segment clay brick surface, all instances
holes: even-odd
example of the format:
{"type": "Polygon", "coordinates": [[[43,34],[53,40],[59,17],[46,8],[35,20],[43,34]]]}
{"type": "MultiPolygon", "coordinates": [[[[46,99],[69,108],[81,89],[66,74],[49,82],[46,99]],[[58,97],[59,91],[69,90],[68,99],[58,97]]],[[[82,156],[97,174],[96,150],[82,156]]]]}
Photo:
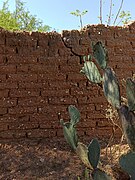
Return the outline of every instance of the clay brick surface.
{"type": "MultiPolygon", "coordinates": [[[[64,119],[64,121],[69,121],[68,106],[72,104],[78,108],[81,114],[80,123],[77,124],[77,129],[79,136],[89,136],[89,138],[109,138],[112,134],[112,126],[105,115],[108,102],[104,96],[102,88],[88,81],[88,80],[80,71],[83,65],[81,56],[91,54],[92,52],[91,42],[102,41],[107,49],[109,58],[108,65],[113,68],[118,78],[120,83],[123,78],[131,77],[135,72],[135,34],[135,23],[132,24],[124,28],[120,27],[106,27],[103,25],[98,25],[86,26],[81,32],[76,30],[64,31],[60,34],[55,32],[45,33],[31,32],[10,32],[3,29],[0,32],[0,139],[40,138],[53,137],[63,137],[63,131],[60,123],[60,119],[64,119]]],[[[115,133],[115,137],[120,139],[121,133],[118,128],[115,133]]],[[[124,88],[120,85],[121,92],[123,96],[127,95],[124,88]]]]}

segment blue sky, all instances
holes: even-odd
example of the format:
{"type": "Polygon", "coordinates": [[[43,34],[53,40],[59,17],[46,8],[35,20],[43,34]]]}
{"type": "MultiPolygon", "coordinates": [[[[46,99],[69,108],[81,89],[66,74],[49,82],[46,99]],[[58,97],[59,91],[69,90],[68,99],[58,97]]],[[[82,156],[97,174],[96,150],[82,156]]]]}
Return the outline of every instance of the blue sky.
{"type": "MultiPolygon", "coordinates": [[[[85,10],[89,10],[87,14],[83,16],[83,25],[92,24],[98,24],[99,22],[98,15],[99,17],[99,0],[24,0],[25,3],[26,1],[26,6],[33,15],[37,15],[37,17],[43,20],[44,24],[46,24],[52,27],[52,31],[54,28],[56,31],[67,30],[75,29],[79,29],[79,18],[75,17],[69,13],[78,9],[81,11],[85,10]]],[[[123,9],[123,10],[128,11],[130,11],[133,21],[135,18],[135,1],[133,0],[124,0],[123,9]]],[[[103,9],[103,19],[105,24],[105,20],[106,22],[108,11],[109,13],[109,4],[110,0],[104,0],[103,9]]],[[[121,0],[113,0],[114,5],[113,10],[113,12],[115,15],[120,5],[121,0]]],[[[15,0],[9,0],[9,3],[11,11],[15,8],[15,0]]],[[[0,3],[0,7],[2,7],[2,4],[3,0],[1,0],[0,3]]]]}

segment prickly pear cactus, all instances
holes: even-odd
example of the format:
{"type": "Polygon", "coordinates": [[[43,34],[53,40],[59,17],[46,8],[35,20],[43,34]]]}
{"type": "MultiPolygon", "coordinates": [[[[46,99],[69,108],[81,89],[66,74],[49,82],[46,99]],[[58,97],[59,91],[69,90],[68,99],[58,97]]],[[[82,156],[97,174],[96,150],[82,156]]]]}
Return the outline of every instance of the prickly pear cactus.
{"type": "Polygon", "coordinates": [[[100,147],[99,143],[97,139],[93,139],[90,143],[88,147],[88,158],[90,163],[94,170],[95,169],[96,169],[98,165],[100,158],[100,147]]]}
{"type": "Polygon", "coordinates": [[[135,151],[135,116],[134,112],[130,111],[128,107],[124,105],[120,107],[119,112],[120,117],[122,126],[123,132],[127,141],[127,142],[129,145],[131,149],[131,150],[135,151]]]}
{"type": "Polygon", "coordinates": [[[72,105],[71,104],[68,108],[68,110],[70,118],[70,123],[74,125],[74,126],[79,122],[80,118],[80,113],[76,107],[72,105]]]}
{"type": "Polygon", "coordinates": [[[74,128],[73,124],[69,123],[71,122],[67,122],[65,123],[62,119],[60,122],[63,127],[63,130],[64,136],[67,142],[71,147],[73,150],[76,150],[78,141],[77,133],[75,128],[74,128]]]}
{"type": "Polygon", "coordinates": [[[107,174],[103,171],[99,169],[95,169],[92,174],[93,179],[96,180],[111,180],[112,178],[107,174]]]}
{"type": "Polygon", "coordinates": [[[128,105],[130,110],[135,111],[135,82],[130,78],[129,77],[126,81],[126,92],[128,101],[128,105]]]}
{"type": "Polygon", "coordinates": [[[131,180],[135,180],[135,152],[130,152],[125,155],[122,155],[119,160],[119,163],[122,169],[126,171],[131,177],[131,180]]]}
{"type": "Polygon", "coordinates": [[[118,81],[116,76],[114,72],[111,68],[107,67],[109,68],[106,68],[103,76],[103,88],[104,94],[108,101],[114,108],[119,109],[120,107],[121,98],[120,95],[120,90],[118,81]]]}
{"type": "Polygon", "coordinates": [[[99,71],[96,66],[92,61],[86,61],[84,64],[84,66],[80,72],[86,75],[87,78],[92,82],[97,83],[101,83],[102,79],[101,75],[100,75],[99,71]]]}
{"type": "Polygon", "coordinates": [[[79,141],[76,149],[76,152],[79,157],[83,163],[84,163],[86,167],[91,168],[92,168],[88,159],[88,147],[82,143],[80,142],[79,141]]]}
{"type": "Polygon", "coordinates": [[[99,65],[102,69],[105,69],[107,67],[108,55],[106,49],[103,47],[102,42],[98,42],[94,45],[93,46],[93,53],[96,60],[99,65]]]}

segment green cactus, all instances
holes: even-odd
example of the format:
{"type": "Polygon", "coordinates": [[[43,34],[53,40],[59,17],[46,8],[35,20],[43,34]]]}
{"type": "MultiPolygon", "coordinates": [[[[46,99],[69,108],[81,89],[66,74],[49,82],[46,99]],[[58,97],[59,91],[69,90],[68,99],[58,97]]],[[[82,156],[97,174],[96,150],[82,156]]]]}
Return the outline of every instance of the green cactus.
{"type": "Polygon", "coordinates": [[[87,78],[92,82],[97,83],[101,83],[102,82],[102,78],[99,72],[99,71],[96,66],[92,61],[86,61],[84,64],[84,66],[80,72],[86,75],[87,78]]]}
{"type": "Polygon", "coordinates": [[[119,84],[116,76],[114,72],[111,68],[108,67],[107,69],[106,67],[103,77],[104,84],[103,82],[103,88],[104,94],[108,101],[114,108],[119,109],[120,107],[121,102],[120,91],[119,84]]]}
{"type": "Polygon", "coordinates": [[[128,105],[130,110],[135,111],[135,82],[130,78],[129,77],[126,81],[126,92],[128,101],[128,105]]]}
{"type": "Polygon", "coordinates": [[[71,104],[68,108],[68,110],[70,117],[70,122],[65,122],[62,120],[60,120],[61,125],[63,126],[63,130],[64,136],[66,140],[73,150],[76,150],[78,142],[78,138],[77,133],[75,127],[75,125],[79,122],[80,118],[80,113],[76,107],[72,105],[71,104]]]}
{"type": "Polygon", "coordinates": [[[78,139],[76,130],[74,126],[70,122],[66,122],[66,124],[62,119],[60,122],[63,127],[63,130],[64,136],[67,142],[71,147],[73,150],[76,150],[78,142],[78,139]]]}
{"type": "Polygon", "coordinates": [[[88,147],[88,158],[90,163],[94,170],[95,169],[96,169],[98,165],[100,157],[100,147],[99,143],[97,139],[93,139],[90,143],[88,147]]]}
{"type": "Polygon", "coordinates": [[[107,67],[108,55],[106,49],[103,47],[102,42],[98,41],[100,42],[98,42],[94,45],[93,46],[93,53],[95,58],[97,62],[100,67],[100,68],[105,69],[107,67]]]}
{"type": "Polygon", "coordinates": [[[94,180],[111,180],[111,177],[108,175],[103,171],[98,168],[97,168],[99,163],[100,157],[100,145],[97,139],[93,139],[90,143],[88,147],[88,158],[90,163],[93,168],[92,176],[94,180]]]}
{"type": "Polygon", "coordinates": [[[135,151],[135,113],[131,111],[130,111],[128,107],[124,105],[122,105],[119,110],[119,113],[121,121],[123,132],[127,141],[127,142],[129,145],[131,149],[131,150],[135,151]]]}
{"type": "Polygon", "coordinates": [[[82,143],[80,142],[79,141],[76,149],[76,152],[79,157],[81,160],[85,165],[87,167],[91,169],[92,168],[88,159],[88,147],[82,143]]]}
{"type": "Polygon", "coordinates": [[[119,160],[119,163],[122,169],[126,171],[131,177],[131,180],[135,180],[135,152],[129,152],[125,155],[122,155],[119,160]]]}
{"type": "Polygon", "coordinates": [[[93,180],[111,180],[112,178],[107,174],[103,171],[99,169],[95,169],[92,174],[93,180]]]}
{"type": "Polygon", "coordinates": [[[70,123],[73,124],[74,127],[79,121],[80,119],[80,113],[76,107],[72,105],[71,104],[68,108],[68,110],[70,117],[70,123]]]}

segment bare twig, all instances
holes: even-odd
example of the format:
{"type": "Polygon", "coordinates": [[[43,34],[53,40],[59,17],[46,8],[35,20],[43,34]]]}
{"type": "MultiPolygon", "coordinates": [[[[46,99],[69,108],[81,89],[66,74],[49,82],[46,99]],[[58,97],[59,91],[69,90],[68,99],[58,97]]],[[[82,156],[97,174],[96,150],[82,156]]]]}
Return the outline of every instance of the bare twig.
{"type": "Polygon", "coordinates": [[[115,25],[115,24],[117,20],[121,10],[123,5],[124,0],[122,0],[120,6],[120,7],[116,15],[113,25],[115,25]]]}
{"type": "Polygon", "coordinates": [[[107,25],[110,25],[111,21],[112,12],[112,8],[113,4],[112,5],[112,0],[110,0],[110,9],[108,19],[107,25]]]}
{"type": "Polygon", "coordinates": [[[102,17],[102,0],[100,0],[100,23],[103,24],[102,17]]]}

